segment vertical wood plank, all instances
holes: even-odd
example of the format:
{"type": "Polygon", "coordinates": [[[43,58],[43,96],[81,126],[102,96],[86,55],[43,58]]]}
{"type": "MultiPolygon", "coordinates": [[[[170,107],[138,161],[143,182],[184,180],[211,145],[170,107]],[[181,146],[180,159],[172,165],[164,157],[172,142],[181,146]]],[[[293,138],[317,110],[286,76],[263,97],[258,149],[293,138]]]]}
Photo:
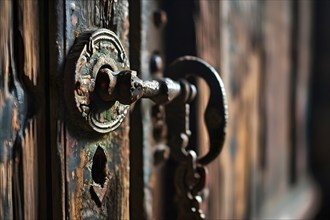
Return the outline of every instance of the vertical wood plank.
{"type": "MultiPolygon", "coordinates": [[[[200,1],[198,5],[198,15],[196,19],[196,38],[197,56],[203,59],[215,68],[221,76],[222,72],[222,69],[220,65],[221,59],[221,35],[220,31],[221,27],[219,23],[220,21],[220,1],[200,1]]],[[[224,182],[222,174],[223,172],[220,159],[220,156],[217,159],[207,166],[209,173],[207,180],[207,186],[203,193],[203,202],[202,207],[207,219],[218,219],[223,211],[223,190],[224,182]]],[[[198,155],[205,155],[209,150],[209,142],[207,130],[204,121],[204,117],[200,117],[204,114],[209,98],[209,88],[202,80],[198,80],[198,111],[196,121],[197,119],[198,141],[198,155]]]]}
{"type": "MultiPolygon", "coordinates": [[[[152,110],[155,105],[151,100],[141,100],[141,120],[143,125],[142,129],[143,139],[143,159],[143,190],[144,194],[143,203],[143,208],[147,219],[158,219],[164,217],[164,196],[164,183],[165,179],[164,174],[165,170],[164,163],[158,164],[155,163],[155,156],[158,150],[162,148],[167,148],[164,144],[164,140],[156,140],[154,134],[156,116],[152,114],[152,110]]],[[[140,21],[139,19],[141,29],[139,33],[141,34],[139,57],[141,78],[147,80],[159,77],[163,77],[162,74],[163,68],[161,63],[160,69],[154,70],[150,68],[151,60],[156,53],[160,57],[161,61],[165,63],[166,58],[164,44],[166,21],[162,23],[157,27],[155,20],[154,13],[160,12],[162,9],[162,1],[140,1],[141,7],[140,21]]],[[[134,216],[133,212],[130,216],[134,216]]]]}
{"type": "MultiPolygon", "coordinates": [[[[62,149],[65,149],[66,161],[66,182],[68,213],[67,217],[71,219],[92,218],[129,219],[129,159],[128,133],[129,129],[128,120],[128,115],[118,129],[97,139],[93,139],[87,134],[82,134],[75,126],[69,127],[65,123],[65,127],[58,127],[63,136],[61,137],[64,141],[62,149]],[[94,183],[92,178],[91,171],[94,155],[99,147],[103,150],[107,160],[108,177],[106,196],[100,208],[93,198],[90,189],[94,183]]],[[[105,0],[107,1],[82,1],[65,1],[65,53],[68,54],[73,44],[76,37],[81,33],[88,30],[99,28],[106,28],[115,32],[128,53],[128,30],[129,26],[128,19],[128,1],[124,0],[120,1],[105,0]]]]}
{"type": "Polygon", "coordinates": [[[49,46],[45,52],[45,68],[47,73],[46,78],[49,90],[47,96],[47,114],[48,116],[47,127],[49,135],[46,145],[48,146],[47,159],[49,163],[47,172],[52,174],[47,176],[47,181],[49,185],[49,193],[52,196],[48,198],[50,210],[49,211],[49,215],[55,219],[63,219],[67,218],[68,197],[66,193],[66,154],[65,143],[66,139],[65,132],[65,124],[62,120],[63,113],[60,107],[62,103],[60,97],[61,92],[57,91],[63,88],[60,84],[60,78],[63,73],[64,69],[66,51],[65,42],[65,18],[64,14],[65,10],[65,1],[61,0],[53,0],[55,1],[44,2],[45,4],[44,16],[48,18],[43,25],[44,31],[46,34],[42,40],[49,46]]]}
{"type": "Polygon", "coordinates": [[[255,216],[260,218],[271,217],[278,218],[285,215],[294,216],[304,216],[311,208],[310,204],[292,203],[292,198],[298,195],[308,197],[311,201],[315,201],[315,190],[308,178],[308,172],[306,168],[306,153],[307,141],[304,134],[307,128],[306,120],[307,114],[306,110],[308,89],[310,42],[310,27],[311,15],[308,1],[263,1],[221,1],[221,29],[222,37],[221,48],[222,52],[221,62],[229,99],[229,123],[227,143],[221,156],[223,161],[224,171],[224,197],[228,204],[224,204],[222,216],[226,218],[247,218],[255,216]],[[301,211],[289,212],[282,206],[290,204],[301,207],[301,211]],[[290,182],[293,172],[297,175],[297,182],[290,182]]]}
{"type": "MultiPolygon", "coordinates": [[[[130,113],[130,131],[129,135],[130,139],[130,180],[133,184],[130,184],[129,205],[130,219],[135,220],[142,219],[146,219],[146,211],[144,202],[145,198],[144,193],[144,169],[143,162],[144,164],[143,155],[143,130],[141,102],[139,101],[134,105],[134,109],[130,113]]],[[[135,70],[139,73],[141,69],[141,37],[142,33],[141,28],[141,13],[142,1],[138,0],[130,0],[129,5],[130,35],[129,33],[130,41],[130,64],[131,69],[135,70]]]]}
{"type": "Polygon", "coordinates": [[[297,39],[296,38],[297,46],[296,44],[297,56],[297,67],[296,90],[295,105],[296,103],[295,112],[295,139],[296,137],[295,143],[297,147],[295,153],[297,158],[296,159],[295,170],[298,182],[300,178],[305,178],[307,167],[307,154],[308,140],[307,136],[308,124],[307,122],[308,118],[308,110],[309,100],[308,93],[310,92],[309,83],[311,72],[311,36],[312,38],[311,29],[312,5],[310,1],[302,1],[297,5],[298,9],[297,8],[298,12],[297,16],[299,29],[296,35],[297,39]]]}
{"type": "Polygon", "coordinates": [[[290,121],[289,117],[290,107],[289,99],[290,95],[291,47],[290,43],[291,29],[291,3],[287,1],[267,1],[265,4],[265,19],[264,23],[265,31],[264,41],[265,53],[265,66],[264,70],[265,78],[265,111],[267,124],[265,128],[266,132],[265,135],[266,141],[265,146],[266,150],[267,171],[264,176],[265,186],[265,196],[270,196],[269,193],[280,195],[286,191],[288,187],[288,177],[290,137],[289,135],[290,121]],[[281,11],[281,16],[278,16],[278,11],[281,11]]]}
{"type": "Polygon", "coordinates": [[[3,193],[1,199],[0,217],[6,219],[17,218],[34,219],[38,217],[38,208],[40,196],[38,198],[39,180],[38,175],[40,163],[38,151],[44,147],[44,140],[43,107],[44,93],[38,93],[43,86],[43,78],[40,73],[39,64],[39,48],[38,5],[38,1],[1,1],[1,35],[0,46],[2,53],[0,67],[1,65],[1,82],[0,107],[1,149],[1,166],[2,174],[6,174],[6,178],[1,177],[1,190],[3,193]]]}
{"type": "MultiPolygon", "coordinates": [[[[38,148],[38,139],[37,127],[38,129],[37,118],[31,118],[33,119],[27,123],[25,130],[25,134],[22,139],[23,179],[24,216],[25,219],[33,219],[37,218],[38,202],[38,190],[39,186],[37,181],[38,177],[38,148]]],[[[20,0],[18,4],[19,9],[21,10],[20,31],[22,37],[23,49],[24,52],[23,69],[19,70],[24,72],[23,73],[29,80],[35,87],[38,83],[39,69],[39,48],[38,43],[39,39],[38,13],[38,4],[37,0],[29,1],[20,0]]]]}
{"type": "Polygon", "coordinates": [[[259,122],[260,111],[259,96],[261,92],[262,59],[261,32],[261,21],[262,3],[257,1],[241,1],[237,2],[223,1],[221,7],[222,40],[221,45],[222,51],[221,56],[222,69],[226,89],[228,94],[229,118],[228,134],[224,151],[220,157],[221,162],[224,167],[224,181],[223,212],[221,217],[226,218],[236,218],[241,219],[248,215],[249,211],[253,212],[257,211],[248,209],[248,204],[252,207],[256,208],[256,190],[260,183],[260,174],[258,164],[258,155],[260,147],[259,142],[259,122]]]}
{"type": "Polygon", "coordinates": [[[13,22],[12,17],[12,2],[8,1],[0,1],[0,12],[1,16],[0,29],[1,33],[0,38],[0,85],[0,126],[1,130],[0,135],[0,187],[1,194],[0,201],[0,219],[13,218],[13,205],[12,186],[13,158],[10,156],[13,149],[14,141],[16,137],[17,131],[15,131],[15,125],[13,120],[8,120],[15,114],[17,114],[17,109],[15,109],[15,97],[9,93],[9,79],[11,70],[10,65],[10,57],[13,52],[10,45],[13,44],[12,26],[13,22]]]}

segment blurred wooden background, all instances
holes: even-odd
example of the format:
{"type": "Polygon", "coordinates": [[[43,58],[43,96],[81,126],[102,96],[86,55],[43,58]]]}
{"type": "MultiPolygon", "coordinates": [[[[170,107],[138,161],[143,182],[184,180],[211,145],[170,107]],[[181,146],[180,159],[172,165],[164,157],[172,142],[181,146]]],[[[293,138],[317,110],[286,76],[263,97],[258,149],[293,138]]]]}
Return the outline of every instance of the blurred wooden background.
{"type": "MultiPolygon", "coordinates": [[[[61,94],[63,71],[66,56],[79,33],[92,28],[106,27],[117,31],[129,52],[132,69],[142,73],[140,77],[147,79],[152,77],[149,64],[152,55],[157,54],[163,58],[164,67],[181,55],[192,55],[200,57],[215,67],[223,79],[228,97],[229,121],[225,146],[219,158],[208,166],[207,186],[203,193],[203,209],[208,219],[330,219],[330,24],[330,0],[202,0],[198,1],[158,0],[94,0],[59,0],[53,1],[31,0],[1,0],[0,5],[0,77],[0,219],[66,218],[79,216],[85,209],[81,208],[82,200],[92,202],[87,197],[83,200],[80,195],[86,185],[75,186],[74,170],[79,169],[79,178],[83,177],[81,166],[78,162],[69,164],[70,158],[80,160],[69,149],[77,147],[83,153],[86,146],[96,146],[94,142],[75,139],[67,132],[66,122],[62,117],[61,94]],[[114,24],[109,26],[107,22],[102,23],[99,19],[110,19],[114,24]],[[154,12],[161,16],[155,25],[154,12]]],[[[122,167],[118,184],[125,183],[125,188],[115,197],[123,202],[118,205],[118,213],[123,210],[125,218],[138,219],[172,219],[175,214],[173,176],[175,165],[171,160],[155,165],[153,156],[156,147],[165,147],[165,140],[157,142],[152,138],[151,102],[145,101],[136,104],[130,118],[130,136],[128,141],[128,118],[122,126],[123,135],[114,135],[119,144],[109,146],[117,152],[124,152],[122,160],[115,162],[122,167]],[[127,152],[130,141],[130,156],[127,152]]],[[[194,135],[191,142],[201,155],[208,151],[208,141],[202,115],[208,99],[208,89],[203,81],[197,81],[199,88],[198,105],[191,109],[197,121],[190,126],[194,135]]],[[[161,74],[163,68],[161,64],[156,74],[161,74]]]]}
{"type": "MultiPolygon", "coordinates": [[[[310,219],[316,216],[325,219],[329,217],[329,179],[330,143],[329,139],[330,81],[329,28],[324,21],[329,19],[329,1],[199,1],[196,18],[197,54],[218,69],[224,80],[229,102],[229,124],[226,145],[220,157],[209,168],[209,194],[205,208],[210,219],[244,219],[248,218],[295,219],[310,219]]],[[[207,146],[207,140],[202,139],[200,146],[207,146]]],[[[208,98],[201,98],[203,104],[208,98]]],[[[207,137],[201,130],[202,137],[207,137]]],[[[201,147],[202,152],[208,150],[201,147]]]]}

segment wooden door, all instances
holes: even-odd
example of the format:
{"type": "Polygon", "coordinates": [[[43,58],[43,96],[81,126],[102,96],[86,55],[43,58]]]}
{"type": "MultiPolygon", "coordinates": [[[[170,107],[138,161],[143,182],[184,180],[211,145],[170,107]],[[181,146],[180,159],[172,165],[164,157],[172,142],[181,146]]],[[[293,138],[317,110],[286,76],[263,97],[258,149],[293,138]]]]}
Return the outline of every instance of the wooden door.
{"type": "MultiPolygon", "coordinates": [[[[314,16],[319,19],[327,17],[324,12],[320,13],[321,9],[329,11],[326,3],[319,4],[308,1],[176,1],[138,1],[137,18],[142,21],[140,29],[142,34],[138,39],[142,41],[138,48],[143,51],[139,57],[141,68],[148,72],[146,66],[154,51],[158,51],[167,65],[180,56],[188,54],[201,57],[217,69],[224,81],[228,97],[229,119],[225,146],[220,156],[208,166],[209,173],[207,185],[201,194],[204,200],[202,207],[207,219],[291,218],[296,219],[312,218],[317,211],[320,193],[309,169],[309,159],[308,152],[323,152],[326,144],[310,142],[309,138],[316,139],[315,132],[309,126],[309,120],[313,121],[314,116],[309,114],[309,108],[315,109],[309,96],[315,92],[311,87],[310,80],[314,78],[314,69],[325,73],[328,69],[323,63],[322,67],[315,65],[328,57],[320,48],[316,51],[313,45],[320,46],[322,41],[313,42],[314,37],[318,39],[325,39],[329,32],[329,28],[320,28],[322,22],[314,20],[314,16]],[[166,24],[159,27],[152,23],[152,9],[156,14],[161,11],[167,15],[166,24]],[[147,39],[152,39],[155,33],[164,33],[162,38],[145,43],[147,39]]],[[[139,195],[131,202],[131,209],[144,211],[138,218],[172,219],[177,217],[177,204],[175,204],[175,187],[173,175],[177,165],[170,159],[159,164],[150,163],[152,149],[156,150],[157,143],[152,133],[153,126],[145,128],[153,119],[147,113],[143,117],[143,123],[139,125],[144,139],[137,140],[144,150],[136,150],[142,158],[134,169],[134,177],[138,182],[139,195]]],[[[202,81],[196,81],[199,88],[198,103],[193,109],[191,129],[193,134],[189,146],[195,146],[195,150],[202,155],[208,151],[209,141],[201,113],[204,111],[208,98],[208,89],[202,81]]],[[[323,193],[327,194],[328,190],[323,188],[328,179],[322,177],[323,193]]],[[[319,124],[320,135],[329,127],[319,124]]],[[[328,109],[329,103],[322,101],[322,110],[328,109]]],[[[324,91],[325,84],[319,82],[320,88],[319,92],[324,91]]],[[[318,117],[328,120],[328,114],[324,113],[318,117]]],[[[141,109],[145,112],[147,103],[141,103],[141,109]]],[[[326,95],[315,99],[315,102],[325,99],[326,95]]],[[[322,136],[322,142],[329,143],[328,139],[322,136]]],[[[326,175],[322,172],[318,177],[326,175]]],[[[319,157],[323,162],[325,157],[319,157]]]]}
{"type": "MultiPolygon", "coordinates": [[[[63,140],[63,142],[57,143],[58,149],[65,153],[65,175],[67,214],[71,219],[94,218],[128,219],[129,168],[128,151],[128,116],[124,121],[115,131],[94,137],[92,133],[80,131],[76,123],[71,121],[72,125],[68,125],[69,119],[64,119],[64,125],[56,128],[62,134],[57,136],[63,140]]],[[[64,7],[63,6],[66,20],[64,22],[66,31],[64,34],[64,47],[63,54],[68,54],[74,43],[75,38],[86,31],[95,29],[104,28],[111,30],[115,33],[128,52],[128,1],[74,1],[76,2],[66,1],[64,7]]],[[[71,110],[67,108],[62,112],[58,112],[59,116],[66,113],[71,110]]],[[[63,104],[61,94],[59,97],[59,105],[63,104]]],[[[65,67],[64,74],[70,74],[65,67]]],[[[65,75],[64,77],[64,84],[68,83],[65,75]]],[[[67,61],[65,65],[69,65],[67,61]]]]}
{"type": "MultiPolygon", "coordinates": [[[[292,218],[312,218],[318,204],[320,194],[309,169],[311,167],[325,195],[320,217],[328,216],[327,202],[329,198],[327,164],[329,152],[328,124],[324,126],[322,119],[329,119],[328,87],[329,29],[325,21],[329,16],[329,1],[318,4],[311,1],[193,1],[159,0],[155,1],[139,0],[2,0],[0,4],[0,137],[0,219],[174,219],[178,217],[180,202],[177,198],[175,173],[179,163],[171,157],[165,133],[177,122],[165,124],[166,111],[149,100],[141,100],[132,105],[129,112],[119,127],[110,133],[96,134],[81,127],[78,119],[72,117],[71,108],[75,108],[74,100],[68,98],[69,78],[75,74],[67,66],[80,38],[88,32],[104,28],[113,32],[118,38],[130,63],[130,69],[135,70],[143,80],[164,77],[163,72],[170,63],[180,56],[191,55],[203,58],[216,69],[224,80],[224,86],[227,90],[229,109],[229,120],[225,145],[220,157],[207,166],[208,172],[204,188],[198,193],[203,199],[201,207],[207,219],[292,218]]],[[[189,148],[203,156],[209,149],[209,141],[203,115],[209,96],[209,89],[201,79],[194,82],[198,88],[197,100],[191,105],[189,148]]]]}
{"type": "MultiPolygon", "coordinates": [[[[312,46],[318,45],[319,32],[323,36],[329,36],[329,28],[316,28],[320,22],[315,20],[316,14],[326,14],[318,12],[319,8],[329,11],[329,5],[308,1],[199,1],[199,16],[196,20],[197,50],[198,55],[217,67],[222,75],[228,96],[229,116],[228,130],[225,147],[217,162],[210,165],[209,196],[205,201],[208,217],[212,219],[282,219],[312,219],[317,211],[320,194],[326,194],[327,190],[319,191],[309,167],[309,152],[324,150],[324,146],[308,140],[313,137],[314,129],[309,126],[309,120],[314,121],[314,115],[310,115],[309,109],[314,107],[310,97],[314,92],[310,82],[314,75],[319,62],[318,53],[329,56],[312,46]]],[[[329,102],[322,102],[323,109],[328,109],[329,102]]],[[[328,119],[328,114],[321,114],[324,120],[328,119]]],[[[325,143],[329,143],[329,138],[321,138],[325,143]]],[[[327,129],[320,124],[319,130],[327,129]]],[[[323,66],[323,71],[330,69],[323,66]]],[[[324,88],[322,82],[319,87],[324,88]]],[[[328,40],[325,46],[330,44],[328,40]]]]}
{"type": "Polygon", "coordinates": [[[0,204],[0,219],[22,218],[27,219],[45,218],[66,219],[97,218],[128,219],[129,170],[128,149],[128,116],[116,131],[95,137],[80,130],[79,126],[70,126],[67,119],[68,110],[64,101],[65,74],[71,73],[64,73],[66,58],[75,42],[76,37],[88,30],[106,28],[114,32],[118,37],[128,53],[128,1],[37,1],[14,0],[0,2],[1,13],[1,36],[0,45],[1,51],[0,64],[1,68],[0,105],[0,124],[1,130],[0,166],[1,171],[0,189],[1,193],[0,204]],[[104,181],[102,188],[91,172],[102,173],[104,181]]]}
{"type": "Polygon", "coordinates": [[[0,180],[0,189],[1,193],[0,204],[0,218],[5,219],[19,218],[17,219],[36,219],[40,214],[46,214],[47,210],[47,185],[48,179],[46,175],[48,146],[47,109],[46,103],[47,93],[45,86],[46,75],[44,62],[47,60],[43,57],[45,55],[43,34],[44,28],[44,21],[38,21],[38,16],[41,15],[38,1],[0,1],[1,19],[1,23],[0,28],[1,32],[0,45],[1,50],[0,67],[1,74],[0,99],[0,125],[1,129],[0,148],[0,165],[1,169],[0,180]]]}
{"type": "MultiPolygon", "coordinates": [[[[184,50],[176,50],[175,47],[185,40],[183,31],[169,39],[164,40],[182,26],[173,26],[176,19],[180,20],[185,18],[184,9],[187,5],[181,2],[179,10],[171,3],[164,6],[161,1],[84,1],[55,0],[47,2],[36,0],[30,1],[15,0],[1,2],[1,31],[6,34],[1,35],[1,106],[1,186],[2,191],[0,217],[33,219],[38,218],[72,219],[91,218],[108,218],[115,219],[176,217],[176,210],[173,172],[175,168],[171,159],[165,167],[163,162],[168,159],[166,141],[163,135],[155,135],[155,130],[161,131],[166,125],[158,126],[150,122],[158,115],[165,113],[163,109],[154,105],[150,100],[137,103],[132,114],[131,132],[129,137],[129,117],[127,116],[120,126],[114,131],[100,135],[84,130],[76,118],[72,118],[71,112],[75,105],[74,100],[68,100],[74,91],[68,91],[69,78],[76,73],[68,68],[80,38],[87,32],[103,28],[113,31],[129,56],[132,63],[131,68],[138,70],[140,78],[162,77],[163,68],[161,58],[166,65],[181,55],[195,55],[192,35],[186,35],[187,43],[184,50]],[[173,28],[165,33],[168,11],[176,16],[170,18],[168,27],[173,28]],[[132,178],[129,177],[129,161],[132,161],[131,170],[132,178]],[[132,139],[130,146],[131,153],[129,158],[129,139],[132,139]]],[[[188,8],[189,31],[193,33],[191,3],[188,8]]]]}

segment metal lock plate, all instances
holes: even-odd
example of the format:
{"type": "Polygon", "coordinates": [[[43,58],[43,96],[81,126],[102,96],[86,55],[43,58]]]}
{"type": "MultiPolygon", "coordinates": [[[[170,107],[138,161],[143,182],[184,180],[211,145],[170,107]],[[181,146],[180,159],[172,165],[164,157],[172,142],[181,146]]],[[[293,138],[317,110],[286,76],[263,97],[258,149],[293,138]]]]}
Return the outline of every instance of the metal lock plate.
{"type": "MultiPolygon", "coordinates": [[[[122,104],[118,101],[111,103],[100,103],[96,92],[94,92],[96,85],[96,80],[100,73],[100,69],[105,68],[109,69],[114,72],[125,70],[129,69],[129,61],[122,45],[116,34],[109,30],[105,29],[99,29],[95,31],[81,33],[67,58],[65,70],[65,84],[64,93],[68,115],[68,121],[76,125],[79,124],[84,130],[91,131],[95,131],[99,133],[107,133],[117,128],[124,119],[128,111],[129,106],[122,104]]],[[[107,76],[111,79],[112,76],[107,76]]]]}

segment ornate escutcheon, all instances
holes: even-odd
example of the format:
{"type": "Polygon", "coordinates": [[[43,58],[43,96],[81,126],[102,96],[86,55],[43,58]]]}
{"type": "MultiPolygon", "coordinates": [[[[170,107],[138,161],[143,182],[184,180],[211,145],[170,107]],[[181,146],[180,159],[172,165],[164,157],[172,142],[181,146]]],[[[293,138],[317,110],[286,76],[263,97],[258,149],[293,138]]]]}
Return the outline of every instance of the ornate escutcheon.
{"type": "Polygon", "coordinates": [[[129,61],[122,45],[116,34],[109,30],[105,29],[97,29],[99,30],[81,33],[75,43],[67,58],[65,69],[65,80],[64,93],[68,115],[68,121],[82,128],[87,131],[95,131],[98,133],[107,133],[117,128],[124,119],[128,111],[129,106],[121,103],[119,101],[107,102],[102,99],[100,93],[94,91],[97,86],[97,81],[100,77],[100,86],[106,88],[111,88],[111,85],[107,85],[103,83],[111,84],[114,81],[110,80],[113,77],[111,73],[129,69],[129,61]],[[111,70],[109,71],[100,71],[103,69],[111,70]],[[106,77],[104,74],[108,74],[106,77]]]}
{"type": "Polygon", "coordinates": [[[106,29],[100,29],[94,32],[87,32],[80,34],[67,59],[65,71],[65,85],[64,90],[69,123],[79,127],[86,131],[93,131],[97,133],[107,133],[116,129],[124,119],[128,111],[129,105],[141,98],[148,98],[152,100],[157,104],[166,104],[176,98],[180,97],[184,99],[193,99],[196,93],[195,86],[184,81],[174,81],[168,78],[144,81],[138,78],[136,72],[129,69],[129,62],[122,45],[116,35],[112,32],[106,29]]]}

